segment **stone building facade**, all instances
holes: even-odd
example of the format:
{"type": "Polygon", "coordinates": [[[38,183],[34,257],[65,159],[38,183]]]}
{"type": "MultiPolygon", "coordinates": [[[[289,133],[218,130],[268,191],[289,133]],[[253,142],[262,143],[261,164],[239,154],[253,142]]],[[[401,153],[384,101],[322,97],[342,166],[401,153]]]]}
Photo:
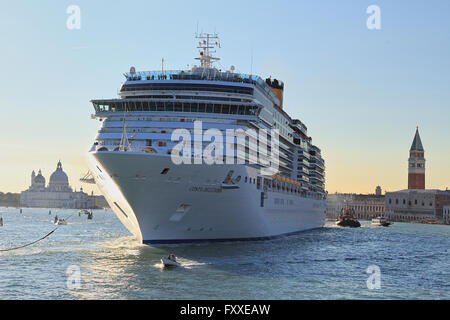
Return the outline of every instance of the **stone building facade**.
{"type": "Polygon", "coordinates": [[[326,214],[328,219],[337,219],[342,209],[353,209],[355,213],[356,218],[364,220],[370,220],[377,217],[383,216],[385,212],[385,196],[381,194],[381,188],[377,187],[375,194],[345,194],[337,193],[327,195],[327,205],[326,214]]]}
{"type": "Polygon", "coordinates": [[[450,224],[450,204],[448,205],[443,206],[443,219],[446,224],[450,224]]]}

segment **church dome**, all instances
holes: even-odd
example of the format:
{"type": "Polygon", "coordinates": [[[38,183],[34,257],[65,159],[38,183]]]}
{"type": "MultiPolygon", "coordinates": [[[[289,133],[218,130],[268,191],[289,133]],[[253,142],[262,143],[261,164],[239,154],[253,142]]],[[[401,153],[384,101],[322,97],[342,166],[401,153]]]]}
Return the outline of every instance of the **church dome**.
{"type": "Polygon", "coordinates": [[[45,179],[41,173],[41,171],[40,169],[38,174],[34,179],[34,183],[42,184],[45,185],[45,179]]]}
{"type": "Polygon", "coordinates": [[[68,186],[69,182],[68,183],[68,178],[67,174],[63,171],[61,162],[59,161],[57,165],[57,168],[55,172],[54,171],[50,177],[49,185],[50,187],[55,186],[68,186]]]}

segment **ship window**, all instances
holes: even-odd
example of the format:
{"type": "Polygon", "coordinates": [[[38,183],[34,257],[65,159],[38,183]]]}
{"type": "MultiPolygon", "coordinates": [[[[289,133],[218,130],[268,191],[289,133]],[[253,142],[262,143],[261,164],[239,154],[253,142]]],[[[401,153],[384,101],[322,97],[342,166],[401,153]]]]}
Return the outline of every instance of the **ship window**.
{"type": "Polygon", "coordinates": [[[163,110],[168,111],[176,111],[178,110],[174,110],[174,106],[173,102],[169,102],[164,104],[165,105],[165,109],[163,110]]]}
{"type": "Polygon", "coordinates": [[[166,169],[163,169],[161,173],[162,175],[166,175],[169,171],[169,168],[164,168],[166,169]]]}
{"type": "Polygon", "coordinates": [[[198,103],[189,103],[191,110],[191,112],[198,112],[198,103]]]}
{"type": "Polygon", "coordinates": [[[179,112],[183,111],[182,110],[182,103],[178,102],[176,102],[175,105],[174,111],[179,112]]]}

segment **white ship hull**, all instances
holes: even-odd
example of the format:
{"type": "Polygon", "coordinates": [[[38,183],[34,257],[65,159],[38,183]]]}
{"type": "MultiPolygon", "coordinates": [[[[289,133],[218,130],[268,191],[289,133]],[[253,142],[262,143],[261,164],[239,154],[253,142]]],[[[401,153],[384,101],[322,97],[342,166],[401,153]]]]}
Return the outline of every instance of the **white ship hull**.
{"type": "Polygon", "coordinates": [[[127,229],[143,243],[152,244],[195,242],[205,241],[262,240],[322,227],[325,222],[325,202],[324,198],[302,197],[297,194],[269,191],[262,194],[262,190],[258,190],[256,183],[244,182],[244,177],[256,177],[258,173],[257,169],[243,165],[175,165],[168,156],[127,152],[93,152],[88,155],[89,166],[97,184],[114,212],[127,229]],[[221,185],[229,170],[234,170],[234,175],[242,177],[237,189],[221,185]],[[162,174],[164,169],[168,169],[167,174],[162,174]]]}

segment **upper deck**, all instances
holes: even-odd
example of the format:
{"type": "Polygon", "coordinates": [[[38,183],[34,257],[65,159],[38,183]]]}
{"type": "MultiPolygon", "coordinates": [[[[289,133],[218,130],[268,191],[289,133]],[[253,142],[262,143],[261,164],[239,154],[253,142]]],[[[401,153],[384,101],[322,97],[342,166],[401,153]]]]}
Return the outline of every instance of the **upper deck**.
{"type": "Polygon", "coordinates": [[[199,84],[203,82],[206,84],[212,85],[216,82],[222,85],[236,86],[243,85],[243,87],[254,86],[258,88],[273,99],[278,100],[271,87],[267,83],[269,80],[264,81],[260,76],[229,72],[223,72],[214,68],[207,69],[195,67],[193,69],[188,71],[184,70],[154,71],[143,71],[139,72],[133,71],[124,74],[126,81],[122,87],[125,92],[128,88],[133,88],[133,85],[150,84],[150,83],[163,85],[165,83],[183,83],[181,82],[199,84]]]}

